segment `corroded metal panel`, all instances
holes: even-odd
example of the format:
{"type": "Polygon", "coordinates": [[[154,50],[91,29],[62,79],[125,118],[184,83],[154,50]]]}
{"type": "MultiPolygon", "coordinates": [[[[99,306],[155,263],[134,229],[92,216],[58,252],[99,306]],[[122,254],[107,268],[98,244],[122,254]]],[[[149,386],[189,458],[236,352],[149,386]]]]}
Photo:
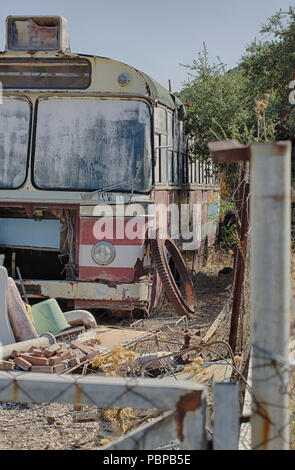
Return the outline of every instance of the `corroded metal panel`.
{"type": "Polygon", "coordinates": [[[147,301],[149,298],[149,282],[143,282],[128,284],[119,284],[112,286],[105,283],[66,281],[49,281],[25,280],[24,283],[28,297],[37,297],[44,298],[51,297],[59,299],[73,300],[77,299],[84,300],[103,300],[118,301],[130,299],[147,301]]]}

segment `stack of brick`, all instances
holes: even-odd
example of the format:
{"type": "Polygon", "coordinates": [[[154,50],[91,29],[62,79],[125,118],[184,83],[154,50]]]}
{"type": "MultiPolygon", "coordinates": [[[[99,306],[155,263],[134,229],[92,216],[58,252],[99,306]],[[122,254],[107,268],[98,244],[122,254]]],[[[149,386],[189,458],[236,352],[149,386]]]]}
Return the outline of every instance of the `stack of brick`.
{"type": "Polygon", "coordinates": [[[13,351],[10,358],[7,360],[0,360],[0,370],[10,371],[19,370],[34,372],[51,373],[55,373],[59,374],[74,367],[91,360],[96,356],[101,354],[102,350],[99,346],[98,343],[89,345],[76,340],[69,343],[64,343],[58,342],[43,348],[39,348],[31,347],[28,352],[23,352],[13,351]]]}

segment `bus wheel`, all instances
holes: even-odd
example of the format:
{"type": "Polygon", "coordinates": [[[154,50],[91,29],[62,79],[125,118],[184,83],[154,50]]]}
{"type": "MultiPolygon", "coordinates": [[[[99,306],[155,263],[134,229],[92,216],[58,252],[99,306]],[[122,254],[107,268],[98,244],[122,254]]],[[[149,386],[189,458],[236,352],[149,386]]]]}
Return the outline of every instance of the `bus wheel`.
{"type": "Polygon", "coordinates": [[[157,234],[156,239],[151,240],[150,239],[153,263],[154,262],[160,278],[162,282],[164,290],[170,302],[178,315],[185,315],[192,318],[196,312],[197,304],[195,293],[191,279],[183,258],[177,247],[171,238],[167,236],[165,239],[160,239],[157,234]],[[179,282],[176,282],[175,274],[171,270],[171,261],[168,261],[167,252],[169,253],[172,259],[179,278],[179,282]],[[181,284],[183,289],[180,288],[179,284],[181,284]]]}

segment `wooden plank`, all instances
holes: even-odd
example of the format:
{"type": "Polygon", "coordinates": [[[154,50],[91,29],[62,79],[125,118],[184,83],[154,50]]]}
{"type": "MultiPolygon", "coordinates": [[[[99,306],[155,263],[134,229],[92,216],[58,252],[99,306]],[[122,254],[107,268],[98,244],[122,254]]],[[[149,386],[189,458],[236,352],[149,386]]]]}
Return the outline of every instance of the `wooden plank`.
{"type": "Polygon", "coordinates": [[[229,308],[229,305],[228,301],[227,301],[220,312],[217,317],[208,330],[202,341],[204,343],[208,342],[212,337],[221,323],[222,323],[226,315],[229,308]]]}
{"type": "Polygon", "coordinates": [[[151,333],[144,330],[140,330],[128,328],[116,328],[100,326],[94,329],[89,330],[81,334],[78,339],[82,342],[94,338],[100,340],[100,346],[111,349],[117,346],[122,346],[126,344],[130,344],[137,340],[146,336],[151,333]]]}
{"type": "Polygon", "coordinates": [[[174,375],[179,380],[187,380],[204,384],[220,382],[229,382],[232,372],[231,360],[226,361],[220,360],[220,361],[209,363],[204,363],[200,366],[199,370],[195,372],[191,372],[184,370],[174,375]]]}
{"type": "Polygon", "coordinates": [[[211,142],[208,144],[209,150],[212,156],[213,163],[227,163],[239,161],[249,161],[251,158],[251,150],[249,146],[241,144],[236,141],[229,141],[221,142],[217,141],[215,142],[211,142]]]}

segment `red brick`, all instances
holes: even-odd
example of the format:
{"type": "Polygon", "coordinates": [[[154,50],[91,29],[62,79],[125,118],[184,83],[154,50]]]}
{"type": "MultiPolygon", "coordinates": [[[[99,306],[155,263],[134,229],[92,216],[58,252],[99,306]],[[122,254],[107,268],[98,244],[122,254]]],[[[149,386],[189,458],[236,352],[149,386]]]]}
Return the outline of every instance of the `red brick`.
{"type": "Polygon", "coordinates": [[[44,357],[44,351],[40,350],[42,349],[34,348],[30,348],[33,350],[30,350],[31,354],[37,357],[44,357]]]}
{"type": "Polygon", "coordinates": [[[72,358],[74,355],[73,351],[70,349],[69,349],[65,351],[60,355],[61,360],[66,360],[72,358]]]}
{"type": "Polygon", "coordinates": [[[101,351],[96,350],[95,351],[91,351],[88,355],[87,353],[87,360],[88,360],[92,359],[98,355],[102,354],[99,352],[101,351]]]}
{"type": "Polygon", "coordinates": [[[9,371],[14,370],[15,364],[14,366],[14,362],[4,361],[5,360],[0,360],[0,370],[7,370],[9,371]]]}
{"type": "Polygon", "coordinates": [[[11,357],[14,358],[19,356],[20,355],[19,351],[15,350],[13,350],[11,354],[11,357]]]}
{"type": "Polygon", "coordinates": [[[59,343],[60,348],[57,350],[56,354],[62,354],[67,348],[67,347],[66,343],[59,343]]]}
{"type": "Polygon", "coordinates": [[[66,368],[70,367],[69,366],[69,360],[63,360],[61,363],[65,365],[66,368]]]}
{"type": "Polygon", "coordinates": [[[21,354],[20,356],[35,366],[47,366],[48,364],[49,363],[47,358],[45,357],[37,357],[27,354],[21,354]]]}
{"type": "Polygon", "coordinates": [[[76,366],[80,364],[80,360],[79,357],[73,357],[73,358],[69,360],[69,366],[72,367],[76,366]]]}
{"type": "Polygon", "coordinates": [[[32,372],[49,373],[53,373],[53,367],[51,366],[32,366],[31,370],[32,372]]]}
{"type": "Polygon", "coordinates": [[[46,357],[50,357],[54,355],[56,355],[57,351],[60,349],[60,345],[59,343],[55,343],[44,349],[44,354],[46,357]]]}
{"type": "Polygon", "coordinates": [[[74,350],[75,354],[75,357],[79,358],[80,362],[84,362],[87,358],[87,355],[82,352],[83,351],[78,350],[74,350]]]}
{"type": "Polygon", "coordinates": [[[20,357],[16,357],[14,361],[15,363],[20,369],[25,370],[30,370],[31,368],[31,363],[24,359],[25,358],[20,357]]]}
{"type": "Polygon", "coordinates": [[[54,366],[61,363],[62,360],[60,356],[56,355],[49,358],[49,364],[50,366],[54,366]]]}
{"type": "Polygon", "coordinates": [[[59,373],[63,372],[67,368],[65,364],[61,363],[62,364],[58,364],[53,367],[53,372],[55,373],[59,373]]]}
{"type": "Polygon", "coordinates": [[[74,340],[73,342],[72,340],[70,347],[74,349],[78,349],[84,353],[86,354],[90,354],[92,351],[88,346],[79,342],[74,340]]]}

